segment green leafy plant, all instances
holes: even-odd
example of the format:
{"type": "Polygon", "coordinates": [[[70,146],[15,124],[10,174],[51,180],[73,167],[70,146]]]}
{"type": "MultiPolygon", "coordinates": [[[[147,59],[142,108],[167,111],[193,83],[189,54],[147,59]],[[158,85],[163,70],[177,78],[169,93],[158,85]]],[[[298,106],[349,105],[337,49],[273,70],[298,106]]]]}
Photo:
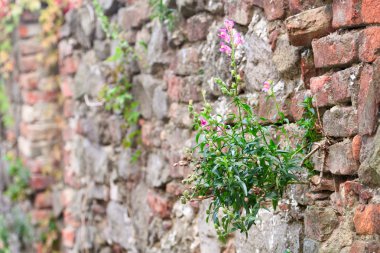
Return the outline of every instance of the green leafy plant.
{"type": "Polygon", "coordinates": [[[28,169],[24,167],[20,159],[15,158],[9,155],[4,158],[8,163],[8,168],[7,173],[11,179],[11,183],[7,187],[4,193],[7,196],[13,201],[17,201],[24,200],[28,194],[29,188],[29,182],[30,174],[28,169]]]}
{"type": "Polygon", "coordinates": [[[10,238],[11,232],[16,234],[23,247],[24,248],[28,247],[32,240],[32,234],[33,228],[28,217],[17,207],[13,207],[10,212],[7,216],[0,214],[0,253],[11,253],[10,244],[10,238]]]}
{"type": "MultiPolygon", "coordinates": [[[[224,240],[228,234],[237,230],[246,234],[251,226],[255,224],[259,209],[272,206],[275,210],[288,185],[298,182],[297,172],[303,171],[302,161],[309,145],[301,144],[294,147],[291,143],[286,126],[290,124],[280,109],[273,91],[271,82],[264,83],[263,92],[267,93],[267,99],[274,99],[277,112],[277,121],[269,120],[255,115],[253,109],[239,93],[239,89],[242,79],[238,72],[235,54],[238,47],[244,43],[241,35],[233,28],[234,24],[231,20],[225,20],[225,28],[220,30],[219,36],[222,40],[220,51],[224,53],[230,57],[230,65],[231,83],[227,83],[217,77],[215,80],[223,94],[229,98],[228,113],[222,114],[215,114],[210,104],[205,100],[205,106],[198,114],[190,103],[189,109],[194,119],[194,127],[197,131],[195,140],[197,145],[191,150],[191,163],[194,168],[194,173],[184,181],[189,187],[189,191],[185,191],[183,195],[183,201],[211,199],[211,202],[207,211],[208,216],[207,220],[212,219],[218,235],[220,239],[224,240]],[[280,133],[285,140],[285,145],[281,145],[279,140],[274,133],[280,133]]],[[[312,137],[313,121],[304,120],[301,124],[312,137]]]]}
{"type": "Polygon", "coordinates": [[[152,20],[157,18],[161,23],[167,24],[168,28],[172,31],[174,29],[175,21],[174,9],[168,7],[168,5],[163,1],[165,0],[150,0],[149,2],[152,8],[152,12],[151,17],[152,20]]]}
{"type": "MultiPolygon", "coordinates": [[[[124,36],[120,29],[115,25],[110,23],[109,19],[104,13],[98,1],[99,0],[93,0],[93,4],[95,9],[96,14],[100,21],[101,25],[107,36],[110,39],[118,41],[118,44],[113,55],[112,55],[106,60],[115,64],[112,74],[112,79],[114,82],[104,87],[99,94],[100,98],[104,101],[106,110],[122,115],[126,124],[126,128],[129,128],[129,133],[123,141],[123,145],[127,148],[131,148],[138,140],[140,133],[137,127],[138,121],[140,114],[138,110],[138,103],[134,98],[131,92],[132,85],[125,73],[127,73],[127,68],[130,63],[136,56],[133,49],[124,38],[124,36]]],[[[134,153],[133,160],[136,160],[140,153],[138,150],[134,153]]]]}

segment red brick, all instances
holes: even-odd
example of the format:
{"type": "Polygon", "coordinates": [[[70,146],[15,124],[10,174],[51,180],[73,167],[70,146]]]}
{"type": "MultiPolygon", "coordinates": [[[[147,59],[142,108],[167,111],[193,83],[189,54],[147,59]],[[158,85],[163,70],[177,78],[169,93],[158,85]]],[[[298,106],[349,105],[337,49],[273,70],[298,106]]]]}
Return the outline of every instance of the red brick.
{"type": "Polygon", "coordinates": [[[47,123],[31,124],[27,124],[22,122],[20,125],[20,129],[21,135],[25,137],[27,139],[32,141],[53,140],[58,138],[60,134],[59,128],[58,128],[57,124],[53,123],[47,123]]]}
{"type": "Polygon", "coordinates": [[[191,18],[187,19],[186,24],[186,31],[187,37],[190,42],[193,42],[205,39],[209,33],[208,30],[212,22],[212,16],[209,16],[211,15],[205,13],[201,13],[191,17],[191,18]]]}
{"type": "Polygon", "coordinates": [[[351,91],[358,88],[358,84],[352,78],[353,74],[357,74],[359,68],[353,67],[335,73],[331,75],[326,75],[318,77],[311,78],[310,82],[310,86],[311,92],[315,99],[313,104],[316,106],[322,107],[345,103],[350,102],[353,95],[351,91]]]}
{"type": "Polygon", "coordinates": [[[380,2],[377,0],[362,0],[362,7],[361,12],[362,18],[365,24],[375,24],[373,23],[379,24],[380,22],[380,2]]]}
{"type": "Polygon", "coordinates": [[[322,191],[329,191],[333,192],[336,191],[336,187],[335,185],[336,183],[334,179],[330,177],[324,177],[322,178],[316,175],[310,178],[311,186],[311,190],[315,192],[322,191]]]}
{"type": "Polygon", "coordinates": [[[28,38],[34,36],[36,36],[40,34],[41,30],[40,26],[37,24],[27,24],[29,25],[21,24],[23,25],[19,25],[18,29],[18,33],[21,39],[22,38],[28,38]]]}
{"type": "Polygon", "coordinates": [[[352,207],[357,204],[358,198],[363,188],[362,184],[359,183],[354,181],[347,181],[345,182],[340,184],[339,187],[339,192],[342,202],[342,206],[347,207],[352,207]]]}
{"type": "Polygon", "coordinates": [[[360,160],[360,153],[362,141],[362,139],[360,135],[356,135],[353,139],[352,144],[352,150],[353,158],[358,161],[360,160]]]}
{"type": "Polygon", "coordinates": [[[41,209],[39,210],[32,210],[31,214],[32,218],[31,217],[32,221],[33,224],[42,223],[48,221],[52,216],[52,211],[47,209],[41,209]]]}
{"type": "Polygon", "coordinates": [[[313,9],[302,12],[299,14],[287,18],[285,22],[288,33],[290,44],[297,46],[305,46],[310,45],[313,39],[322,37],[332,32],[333,30],[332,25],[331,27],[332,13],[331,6],[324,6],[317,8],[313,9]]]}
{"type": "Polygon", "coordinates": [[[80,217],[77,217],[79,216],[73,214],[73,212],[69,209],[71,208],[66,208],[63,213],[63,219],[65,224],[68,225],[69,225],[74,228],[78,228],[81,224],[80,217]]]}
{"type": "Polygon", "coordinates": [[[18,49],[21,55],[25,56],[26,55],[31,55],[39,53],[43,51],[43,48],[41,44],[38,40],[34,39],[30,39],[28,40],[20,41],[18,45],[18,49]]]}
{"type": "MultiPolygon", "coordinates": [[[[360,43],[359,50],[359,57],[361,61],[366,62],[372,62],[376,60],[376,59],[380,54],[380,27],[370,27],[368,28],[367,28],[363,31],[360,43]]],[[[380,9],[380,4],[379,7],[380,9]]],[[[380,16],[380,11],[379,14],[380,16]]]]}
{"type": "Polygon", "coordinates": [[[172,205],[172,203],[165,197],[164,197],[152,192],[153,191],[149,191],[148,193],[147,200],[149,206],[155,215],[157,215],[162,218],[169,218],[171,213],[172,205]]]}
{"type": "Polygon", "coordinates": [[[55,91],[51,92],[30,91],[23,91],[22,93],[23,101],[27,104],[33,105],[37,103],[38,102],[53,102],[57,100],[59,96],[58,92],[55,91]]]}
{"type": "Polygon", "coordinates": [[[253,4],[258,5],[262,4],[262,3],[258,1],[246,0],[241,0],[239,1],[226,1],[225,5],[226,15],[237,23],[243,25],[248,25],[251,21],[253,13],[253,4]]]}
{"type": "Polygon", "coordinates": [[[61,79],[60,84],[61,94],[62,92],[63,97],[67,98],[71,98],[73,95],[73,87],[74,83],[73,78],[69,77],[65,77],[61,79]]]}
{"type": "Polygon", "coordinates": [[[358,26],[368,24],[380,24],[380,4],[378,0],[333,0],[333,11],[334,15],[333,22],[333,26],[337,28],[358,26]]]}
{"type": "Polygon", "coordinates": [[[48,208],[52,207],[52,194],[49,192],[41,192],[43,193],[38,193],[35,198],[34,203],[34,207],[40,209],[44,208],[48,208]]]}
{"type": "Polygon", "coordinates": [[[380,253],[380,242],[372,241],[354,241],[351,246],[349,253],[380,253]]]}
{"type": "Polygon", "coordinates": [[[380,204],[369,204],[367,205],[363,205],[358,207],[355,212],[354,218],[354,222],[356,233],[360,235],[365,235],[380,234],[380,204]]]}
{"type": "Polygon", "coordinates": [[[20,71],[23,73],[30,72],[37,70],[39,66],[39,64],[36,56],[32,55],[33,56],[26,56],[20,57],[19,66],[20,71]]]}
{"type": "Polygon", "coordinates": [[[61,234],[62,238],[62,242],[63,246],[70,248],[72,248],[74,246],[75,242],[75,234],[76,230],[70,227],[66,227],[63,229],[62,230],[61,234]]]}
{"type": "Polygon", "coordinates": [[[265,0],[264,2],[264,6],[263,6],[265,14],[268,20],[271,21],[278,19],[281,19],[285,14],[286,3],[285,0],[279,0],[269,1],[265,0]]]}
{"type": "Polygon", "coordinates": [[[360,79],[360,87],[358,99],[358,126],[360,135],[373,134],[376,129],[378,119],[377,116],[379,111],[379,107],[378,105],[380,101],[379,97],[379,93],[378,74],[380,70],[380,59],[372,65],[365,65],[362,71],[360,79]]]}
{"type": "Polygon", "coordinates": [[[71,75],[76,73],[78,66],[78,59],[77,59],[73,57],[66,57],[62,62],[60,65],[60,74],[63,75],[71,75]]]}
{"type": "Polygon", "coordinates": [[[31,175],[30,180],[30,185],[33,190],[43,190],[50,186],[52,182],[52,181],[51,177],[39,174],[33,174],[35,175],[31,175]]]}
{"type": "Polygon", "coordinates": [[[20,73],[19,79],[19,83],[22,88],[25,89],[29,90],[37,88],[39,79],[39,77],[38,73],[34,72],[29,73],[21,74],[20,73]]]}
{"type": "Polygon", "coordinates": [[[317,68],[336,67],[343,67],[353,63],[358,60],[358,39],[359,33],[349,33],[341,34],[334,33],[322,38],[317,40],[313,40],[312,45],[313,50],[314,54],[314,63],[317,68]]]}
{"type": "Polygon", "coordinates": [[[362,21],[360,12],[361,6],[361,0],[347,0],[343,1],[339,0],[334,0],[333,3],[333,27],[339,28],[344,27],[348,27],[355,26],[361,23],[362,21]]]}
{"type": "Polygon", "coordinates": [[[64,117],[67,118],[74,116],[74,111],[75,105],[74,100],[70,99],[66,99],[64,102],[63,111],[64,117]]]}

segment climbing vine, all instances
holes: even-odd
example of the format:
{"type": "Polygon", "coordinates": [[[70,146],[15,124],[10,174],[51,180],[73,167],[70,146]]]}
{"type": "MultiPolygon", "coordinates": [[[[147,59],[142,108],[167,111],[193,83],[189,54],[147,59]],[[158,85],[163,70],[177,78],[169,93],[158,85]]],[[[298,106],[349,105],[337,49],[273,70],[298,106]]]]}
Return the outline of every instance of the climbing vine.
{"type": "Polygon", "coordinates": [[[234,28],[234,22],[226,19],[225,25],[220,31],[221,44],[220,51],[230,58],[230,73],[232,82],[228,83],[216,77],[215,82],[229,99],[228,113],[222,114],[216,114],[210,103],[205,100],[205,105],[200,112],[196,112],[191,103],[189,107],[190,112],[194,118],[194,127],[197,131],[195,140],[197,145],[191,150],[189,160],[195,168],[193,174],[183,181],[191,187],[183,195],[183,201],[211,199],[207,212],[208,216],[207,220],[212,219],[219,238],[223,240],[231,233],[237,230],[247,234],[248,230],[256,222],[259,209],[268,207],[269,202],[274,210],[289,184],[298,183],[297,173],[303,170],[303,159],[310,148],[310,141],[314,141],[316,137],[314,112],[310,106],[311,99],[306,99],[304,103],[306,110],[304,121],[298,121],[300,129],[307,133],[303,143],[292,145],[288,128],[290,122],[281,111],[274,94],[272,82],[268,81],[264,83],[263,90],[269,100],[273,99],[277,112],[276,123],[271,123],[273,119],[269,120],[255,114],[253,109],[239,93],[239,88],[242,83],[242,78],[239,73],[236,58],[236,50],[242,46],[244,42],[242,37],[234,28]]]}
{"type": "Polygon", "coordinates": [[[160,22],[165,23],[171,32],[174,28],[175,22],[176,21],[174,13],[175,13],[175,9],[169,8],[168,4],[163,1],[165,0],[150,0],[149,2],[152,9],[151,19],[158,19],[160,22]]]}
{"type": "MultiPolygon", "coordinates": [[[[117,25],[110,23],[109,19],[104,13],[100,5],[98,0],[93,0],[93,3],[97,17],[100,21],[102,27],[109,39],[116,41],[118,43],[113,54],[106,60],[115,64],[111,75],[114,82],[104,87],[104,88],[100,93],[100,98],[104,101],[106,110],[110,111],[123,116],[124,120],[129,131],[128,135],[124,138],[123,143],[124,147],[131,148],[138,140],[140,132],[137,127],[137,125],[140,114],[138,110],[138,103],[134,98],[131,92],[132,84],[127,75],[128,67],[132,60],[134,60],[136,56],[133,47],[130,46],[121,30],[117,25]]],[[[134,161],[139,156],[140,152],[138,149],[134,154],[133,159],[134,161]]]]}

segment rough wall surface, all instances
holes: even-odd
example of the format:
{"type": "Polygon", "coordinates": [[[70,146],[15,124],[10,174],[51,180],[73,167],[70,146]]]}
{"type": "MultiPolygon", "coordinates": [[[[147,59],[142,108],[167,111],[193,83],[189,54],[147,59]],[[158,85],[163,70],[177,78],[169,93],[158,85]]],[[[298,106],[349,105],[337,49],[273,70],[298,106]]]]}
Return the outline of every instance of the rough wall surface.
{"type": "Polygon", "coordinates": [[[112,115],[101,107],[89,107],[85,100],[95,100],[100,89],[109,81],[112,64],[105,60],[114,49],[115,43],[106,39],[90,3],[84,3],[82,7],[68,12],[60,33],[59,52],[59,80],[54,80],[36,64],[41,50],[33,39],[38,35],[38,25],[33,19],[25,21],[19,31],[18,86],[21,91],[19,133],[15,132],[20,152],[32,173],[31,186],[35,191],[33,217],[40,220],[52,213],[62,221],[62,252],[200,252],[204,253],[231,252],[311,252],[380,252],[380,133],[377,129],[380,97],[380,6],[377,0],[302,0],[227,0],[223,1],[203,0],[177,0],[170,4],[179,11],[179,21],[172,32],[156,20],[151,21],[148,0],[102,0],[102,4],[108,16],[120,25],[128,34],[128,42],[135,47],[138,56],[126,73],[134,85],[133,92],[139,101],[142,114],[140,121],[142,155],[137,163],[131,163],[131,153],[120,145],[126,133],[121,115],[112,115]],[[295,185],[290,188],[278,211],[274,213],[262,210],[258,224],[251,229],[248,236],[237,234],[224,245],[218,241],[212,225],[205,222],[206,203],[181,204],[178,198],[184,188],[180,181],[191,172],[185,167],[173,166],[182,158],[184,149],[193,145],[192,123],[187,110],[188,101],[202,104],[201,89],[206,90],[210,99],[221,112],[226,103],[211,78],[215,76],[226,77],[226,59],[220,54],[217,33],[225,17],[233,19],[244,36],[246,44],[240,55],[240,67],[245,79],[244,91],[257,113],[268,118],[274,118],[275,112],[266,101],[261,89],[264,81],[273,80],[277,98],[283,105],[283,112],[294,121],[303,117],[299,105],[307,94],[311,94],[319,111],[327,146],[312,157],[319,175],[312,177],[310,185],[295,185]],[[45,176],[46,167],[62,172],[62,180],[45,176]],[[45,191],[50,186],[53,191],[45,191]]]}

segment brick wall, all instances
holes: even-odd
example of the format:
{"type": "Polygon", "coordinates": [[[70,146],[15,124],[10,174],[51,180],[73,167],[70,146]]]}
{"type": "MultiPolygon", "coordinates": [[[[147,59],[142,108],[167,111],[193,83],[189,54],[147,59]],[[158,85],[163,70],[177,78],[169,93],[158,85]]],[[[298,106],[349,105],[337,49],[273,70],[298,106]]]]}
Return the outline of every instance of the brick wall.
{"type": "Polygon", "coordinates": [[[108,16],[120,25],[128,35],[128,41],[136,50],[138,57],[126,72],[133,83],[133,93],[140,103],[141,155],[138,163],[131,163],[131,153],[120,144],[128,131],[124,129],[122,115],[112,115],[101,107],[88,106],[88,100],[95,101],[99,91],[110,79],[111,64],[105,61],[114,48],[114,43],[107,39],[94,15],[91,5],[86,3],[80,8],[69,11],[65,16],[65,22],[60,32],[58,81],[40,69],[38,61],[41,49],[33,38],[39,33],[38,24],[32,22],[21,25],[19,31],[19,83],[23,97],[21,131],[18,141],[21,153],[32,172],[31,186],[35,189],[34,202],[34,217],[41,217],[52,211],[63,223],[61,234],[63,252],[222,252],[284,252],[287,248],[294,252],[376,252],[380,250],[380,203],[379,199],[380,173],[380,134],[377,130],[378,122],[380,69],[380,4],[375,0],[280,0],[170,1],[180,17],[175,29],[171,31],[157,21],[150,21],[147,1],[105,1],[100,1],[108,16]],[[245,80],[244,93],[258,114],[272,119],[275,113],[261,91],[261,84],[269,79],[274,81],[277,100],[283,104],[282,109],[293,122],[303,117],[299,105],[306,95],[312,95],[323,125],[324,145],[313,157],[316,174],[310,180],[310,185],[295,185],[290,187],[276,212],[260,211],[258,225],[252,228],[247,239],[245,235],[235,234],[225,245],[218,242],[212,225],[205,222],[206,203],[181,204],[178,198],[184,188],[180,181],[190,173],[189,168],[173,165],[184,157],[184,148],[192,146],[194,138],[187,109],[188,101],[193,100],[196,107],[201,104],[201,89],[205,90],[215,107],[222,111],[227,102],[212,82],[212,76],[226,77],[226,61],[219,51],[217,32],[226,16],[234,20],[247,41],[238,65],[245,80]],[[54,181],[43,173],[45,165],[61,172],[64,177],[54,183],[51,191],[43,190],[54,181]]]}

